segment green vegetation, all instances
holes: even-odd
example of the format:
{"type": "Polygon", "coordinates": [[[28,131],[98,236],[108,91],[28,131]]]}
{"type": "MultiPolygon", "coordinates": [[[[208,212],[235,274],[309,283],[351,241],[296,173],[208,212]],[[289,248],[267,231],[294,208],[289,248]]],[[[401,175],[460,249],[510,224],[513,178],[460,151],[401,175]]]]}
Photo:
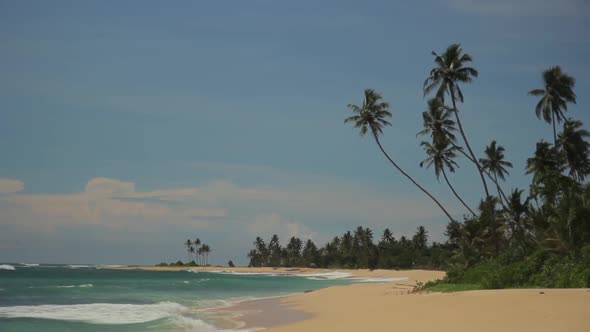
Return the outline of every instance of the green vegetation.
{"type": "Polygon", "coordinates": [[[211,247],[206,244],[202,244],[200,239],[196,238],[193,242],[190,238],[183,243],[186,248],[187,256],[188,259],[186,263],[179,261],[172,263],[168,264],[164,262],[157,264],[156,266],[164,267],[167,266],[209,266],[208,261],[208,257],[211,251],[211,247]]]}
{"type": "Polygon", "coordinates": [[[361,137],[369,133],[390,164],[401,174],[434,202],[449,219],[445,234],[448,238],[445,243],[427,245],[427,231],[421,225],[411,240],[403,237],[396,241],[387,228],[378,243],[374,245],[372,230],[362,227],[338,237],[319,248],[310,240],[291,238],[285,248],[281,247],[275,234],[267,246],[261,238],[257,238],[249,254],[251,266],[302,266],[368,268],[442,268],[448,270],[446,279],[424,285],[426,289],[445,291],[515,287],[590,287],[590,184],[584,181],[590,173],[590,132],[584,129],[581,121],[566,117],[568,103],[576,103],[575,80],[556,65],[542,73],[544,88],[531,90],[530,95],[540,97],[533,109],[537,117],[553,126],[553,144],[540,139],[526,162],[525,172],[533,177],[527,191],[517,188],[503,189],[513,165],[505,157],[506,148],[494,140],[482,150],[482,156],[478,158],[468,139],[459,115],[464,98],[460,85],[473,82],[479,71],[469,66],[473,61],[472,56],[464,52],[459,44],[450,45],[441,55],[433,52],[434,66],[424,83],[424,96],[434,94],[422,116],[423,128],[417,135],[428,138],[420,143],[426,153],[426,159],[420,163],[420,167],[433,168],[436,181],[442,176],[450,190],[465,209],[463,220],[456,220],[433,194],[398,165],[382,145],[383,128],[391,126],[389,105],[374,89],[365,89],[361,106],[347,105],[353,114],[344,120],[359,130],[361,137]],[[475,167],[483,187],[483,196],[476,210],[468,205],[452,185],[452,176],[459,176],[460,156],[464,162],[475,167]]]}

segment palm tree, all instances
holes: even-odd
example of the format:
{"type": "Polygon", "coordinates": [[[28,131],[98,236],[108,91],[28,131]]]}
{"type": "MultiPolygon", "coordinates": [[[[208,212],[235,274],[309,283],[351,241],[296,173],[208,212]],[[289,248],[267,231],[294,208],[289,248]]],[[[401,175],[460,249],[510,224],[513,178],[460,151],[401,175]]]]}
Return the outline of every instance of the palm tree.
{"type": "Polygon", "coordinates": [[[193,256],[194,257],[195,250],[194,246],[191,246],[190,249],[190,255],[192,259],[189,261],[191,262],[195,261],[194,260],[193,256]]]}
{"type": "MultiPolygon", "coordinates": [[[[505,167],[513,167],[511,163],[504,160],[504,153],[505,149],[501,146],[497,146],[495,139],[485,150],[485,154],[488,158],[481,158],[480,161],[482,167],[492,173],[496,184],[500,203],[505,206],[502,198],[500,186],[498,184],[498,177],[503,180],[505,180],[505,175],[509,174],[505,167]]],[[[499,253],[499,242],[497,231],[497,225],[493,206],[490,202],[492,213],[491,217],[493,230],[493,239],[495,246],[496,255],[499,253]]]]}
{"type": "Polygon", "coordinates": [[[187,239],[187,240],[184,245],[187,247],[187,252],[188,262],[192,261],[191,260],[190,258],[191,253],[190,248],[191,248],[193,243],[192,243],[190,239],[187,239]]]}
{"type": "Polygon", "coordinates": [[[471,159],[476,166],[481,178],[485,192],[487,198],[489,193],[485,179],[480,165],[477,161],[477,159],[471,148],[461,123],[456,104],[456,99],[462,102],[464,101],[463,94],[458,83],[468,83],[478,76],[478,71],[472,67],[466,66],[466,64],[472,61],[471,55],[462,52],[461,44],[451,44],[442,55],[438,55],[436,52],[432,52],[436,66],[430,71],[430,75],[425,81],[423,85],[424,96],[436,89],[436,97],[444,102],[444,98],[445,94],[449,94],[452,100],[453,110],[459,130],[471,157],[471,159]]]}
{"type": "Polygon", "coordinates": [[[382,240],[382,241],[389,244],[389,243],[393,242],[393,235],[390,230],[391,229],[387,228],[383,231],[382,240]]]}
{"type": "Polygon", "coordinates": [[[382,95],[371,89],[364,90],[364,99],[362,107],[352,104],[346,106],[356,114],[345,119],[344,123],[353,122],[353,128],[359,128],[361,137],[363,137],[370,131],[377,144],[382,152],[392,165],[422,191],[434,201],[450,220],[454,220],[451,216],[435,197],[415,181],[413,178],[400,168],[386,152],[379,141],[379,135],[381,135],[383,127],[392,125],[385,119],[391,117],[391,114],[388,110],[390,105],[386,102],[382,101],[382,95]]]}
{"type": "Polygon", "coordinates": [[[198,238],[196,238],[193,243],[196,249],[197,253],[197,265],[199,265],[199,261],[201,253],[199,253],[198,249],[200,248],[201,240],[198,238]]]}
{"type": "Polygon", "coordinates": [[[586,130],[582,129],[582,122],[576,121],[570,119],[566,121],[565,120],[563,132],[558,135],[557,146],[562,150],[569,169],[570,176],[581,183],[590,172],[590,144],[584,139],[590,137],[590,133],[586,130]]]}
{"type": "Polygon", "coordinates": [[[465,207],[471,213],[476,216],[475,212],[468,206],[458,194],[448,179],[445,168],[448,168],[452,173],[458,165],[456,163],[453,159],[457,157],[455,153],[456,148],[451,146],[444,141],[432,144],[424,141],[421,144],[424,148],[428,157],[420,163],[420,167],[426,166],[427,169],[434,165],[435,174],[438,181],[440,177],[441,172],[447,184],[456,197],[465,207]]]}
{"type": "Polygon", "coordinates": [[[537,96],[541,96],[540,101],[536,104],[535,112],[539,120],[542,116],[544,121],[553,125],[554,144],[557,144],[556,122],[566,121],[564,114],[567,109],[567,102],[576,103],[576,96],[573,90],[575,83],[575,79],[563,72],[559,66],[555,66],[544,71],[543,73],[544,89],[536,89],[529,91],[529,95],[537,96]]]}
{"type": "Polygon", "coordinates": [[[512,163],[504,160],[504,147],[497,145],[495,139],[490,145],[486,147],[485,152],[486,158],[481,158],[480,162],[483,168],[488,171],[492,174],[497,185],[498,195],[501,202],[503,206],[504,204],[502,200],[501,190],[498,184],[498,178],[505,180],[505,175],[509,174],[505,167],[513,167],[512,163]]]}
{"type": "Polygon", "coordinates": [[[204,265],[208,265],[208,256],[211,251],[210,245],[204,244],[201,246],[201,250],[204,255],[204,265]]]}
{"type": "Polygon", "coordinates": [[[422,113],[424,129],[417,133],[417,136],[430,134],[433,142],[441,142],[448,141],[453,143],[457,140],[453,132],[457,131],[455,123],[451,118],[452,109],[451,109],[444,105],[443,101],[439,98],[433,98],[428,101],[428,110],[422,113]]]}
{"type": "Polygon", "coordinates": [[[563,169],[561,160],[558,150],[549,143],[547,142],[541,141],[536,144],[536,149],[533,157],[527,159],[526,166],[526,174],[534,174],[534,182],[538,179],[540,175],[550,172],[561,173],[562,169],[563,169]]]}

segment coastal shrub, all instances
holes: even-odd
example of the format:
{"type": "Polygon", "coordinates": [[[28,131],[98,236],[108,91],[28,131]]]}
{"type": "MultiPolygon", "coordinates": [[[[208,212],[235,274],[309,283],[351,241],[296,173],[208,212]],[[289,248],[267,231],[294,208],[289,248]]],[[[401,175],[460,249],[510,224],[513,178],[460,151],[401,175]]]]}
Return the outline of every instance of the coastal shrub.
{"type": "Polygon", "coordinates": [[[228,262],[228,266],[234,268],[232,267],[236,267],[235,266],[232,260],[229,260],[228,262]]]}
{"type": "Polygon", "coordinates": [[[163,262],[160,263],[155,266],[160,267],[165,267],[169,266],[167,263],[163,262]]]}

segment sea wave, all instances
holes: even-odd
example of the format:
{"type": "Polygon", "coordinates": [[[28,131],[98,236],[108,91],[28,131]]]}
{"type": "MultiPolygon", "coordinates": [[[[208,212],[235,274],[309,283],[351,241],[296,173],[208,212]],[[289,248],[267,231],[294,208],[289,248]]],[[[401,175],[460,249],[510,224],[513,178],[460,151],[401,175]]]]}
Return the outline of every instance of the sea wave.
{"type": "Polygon", "coordinates": [[[15,267],[11,265],[6,264],[2,264],[1,266],[0,264],[0,270],[15,270],[15,267]]]}
{"type": "Polygon", "coordinates": [[[83,284],[79,285],[72,285],[56,286],[58,288],[83,288],[94,287],[94,285],[92,284],[83,284]]]}
{"type": "MultiPolygon", "coordinates": [[[[155,321],[162,319],[168,319],[174,324],[185,330],[193,330],[205,332],[232,332],[237,330],[220,330],[200,319],[182,314],[185,313],[190,313],[191,309],[174,302],[159,302],[161,303],[143,305],[133,304],[119,304],[101,303],[70,305],[47,305],[25,306],[0,307],[0,318],[28,318],[83,322],[94,324],[111,325],[134,324],[145,323],[155,321]]],[[[242,332],[247,332],[248,330],[239,329],[242,332]]]]}
{"type": "Polygon", "coordinates": [[[375,283],[385,283],[389,282],[398,281],[408,280],[408,278],[404,277],[356,277],[352,278],[348,279],[351,280],[358,282],[375,283]]]}
{"type": "Polygon", "coordinates": [[[90,265],[68,265],[68,267],[73,269],[82,268],[93,268],[96,266],[90,265]]]}
{"type": "Polygon", "coordinates": [[[23,263],[19,264],[25,267],[37,267],[41,264],[31,263],[23,263]]]}
{"type": "Polygon", "coordinates": [[[121,304],[99,303],[71,305],[47,305],[25,306],[0,307],[0,317],[5,318],[34,318],[73,321],[79,321],[97,324],[124,324],[143,323],[173,316],[189,309],[175,302],[159,302],[161,303],[144,305],[132,304],[121,304]]]}

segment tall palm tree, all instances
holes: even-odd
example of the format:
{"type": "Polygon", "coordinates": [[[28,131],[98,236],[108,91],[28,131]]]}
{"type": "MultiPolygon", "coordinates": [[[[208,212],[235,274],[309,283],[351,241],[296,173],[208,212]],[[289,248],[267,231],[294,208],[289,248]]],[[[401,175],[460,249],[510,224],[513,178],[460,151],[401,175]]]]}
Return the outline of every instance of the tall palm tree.
{"type": "Polygon", "coordinates": [[[455,152],[456,148],[451,146],[445,142],[441,142],[432,144],[424,141],[421,143],[428,157],[420,163],[420,167],[426,166],[427,169],[434,165],[435,174],[438,181],[440,178],[441,172],[448,186],[459,201],[463,204],[465,208],[475,216],[476,216],[475,212],[468,206],[458,194],[450,182],[446,173],[445,168],[449,169],[453,173],[458,166],[454,159],[456,156],[455,152]]]}
{"type": "MultiPolygon", "coordinates": [[[[511,168],[514,166],[509,162],[504,160],[504,153],[505,149],[501,146],[497,145],[495,139],[485,150],[485,154],[487,158],[481,158],[480,162],[483,168],[490,172],[494,177],[497,187],[499,201],[504,208],[505,206],[501,193],[500,187],[498,184],[498,178],[505,180],[505,175],[509,174],[505,167],[509,167],[511,168]]],[[[497,232],[494,231],[492,235],[496,248],[496,254],[498,254],[499,246],[497,232]]],[[[492,225],[494,230],[497,229],[495,214],[494,212],[492,215],[492,225]]]]}
{"type": "Polygon", "coordinates": [[[183,244],[187,247],[187,252],[188,262],[192,261],[191,260],[191,256],[190,258],[191,253],[190,248],[191,248],[193,243],[192,242],[190,239],[186,239],[188,240],[183,244]]]}
{"type": "Polygon", "coordinates": [[[443,54],[439,55],[435,52],[431,52],[434,57],[435,67],[430,71],[430,75],[425,81],[423,85],[424,96],[436,89],[436,97],[444,101],[445,93],[450,95],[453,107],[452,109],[463,140],[471,156],[471,159],[476,166],[483,184],[486,197],[488,197],[489,193],[482,169],[469,143],[461,122],[456,104],[457,99],[462,102],[464,101],[464,96],[458,83],[470,83],[474,77],[478,77],[478,71],[474,68],[466,65],[473,60],[470,54],[464,53],[460,44],[451,44],[443,54]]]}
{"type": "Polygon", "coordinates": [[[201,240],[199,238],[195,238],[195,241],[194,239],[193,243],[195,247],[197,252],[197,264],[199,264],[200,259],[200,255],[201,255],[198,250],[200,248],[201,240]]]}
{"type": "Polygon", "coordinates": [[[450,220],[454,220],[451,216],[435,197],[419,184],[407,173],[397,165],[397,164],[385,151],[380,142],[379,137],[382,133],[383,127],[392,125],[385,119],[391,117],[389,106],[387,102],[382,101],[382,95],[371,89],[364,90],[364,100],[361,107],[353,104],[346,105],[355,114],[345,119],[344,123],[353,122],[353,128],[359,128],[361,137],[364,137],[370,130],[372,135],[380,149],[385,156],[394,167],[429,197],[434,201],[450,220]]]}
{"type": "Polygon", "coordinates": [[[554,144],[558,143],[557,142],[556,122],[566,121],[564,114],[567,109],[567,102],[576,103],[576,96],[573,90],[575,83],[575,79],[562,71],[559,65],[548,69],[543,72],[544,89],[534,89],[529,91],[529,95],[538,96],[542,96],[535,108],[535,112],[539,120],[542,116],[544,121],[553,125],[554,144]]]}
{"type": "Polygon", "coordinates": [[[590,143],[586,142],[586,138],[590,137],[590,132],[582,128],[582,122],[580,121],[570,119],[570,120],[565,121],[563,131],[558,136],[557,145],[563,152],[567,165],[571,177],[578,181],[583,181],[590,172],[590,143]]]}
{"type": "Polygon", "coordinates": [[[448,141],[453,143],[457,140],[454,134],[457,130],[455,126],[456,122],[451,119],[452,109],[444,105],[443,101],[439,98],[433,98],[428,101],[428,110],[422,113],[423,121],[423,129],[416,135],[427,135],[429,134],[433,142],[443,142],[448,141]]]}
{"type": "MultiPolygon", "coordinates": [[[[505,156],[504,155],[505,148],[497,144],[495,140],[493,140],[490,145],[486,147],[485,152],[486,158],[480,158],[480,162],[483,168],[488,171],[492,174],[496,183],[498,182],[498,178],[505,181],[505,175],[509,175],[509,173],[506,169],[506,167],[512,168],[513,167],[512,163],[504,160],[505,156]]],[[[500,193],[501,188],[497,184],[498,196],[502,203],[502,197],[500,193]]]]}
{"type": "Polygon", "coordinates": [[[208,256],[211,251],[211,249],[209,245],[205,244],[204,243],[201,247],[202,252],[204,255],[204,265],[208,265],[208,256]]]}

